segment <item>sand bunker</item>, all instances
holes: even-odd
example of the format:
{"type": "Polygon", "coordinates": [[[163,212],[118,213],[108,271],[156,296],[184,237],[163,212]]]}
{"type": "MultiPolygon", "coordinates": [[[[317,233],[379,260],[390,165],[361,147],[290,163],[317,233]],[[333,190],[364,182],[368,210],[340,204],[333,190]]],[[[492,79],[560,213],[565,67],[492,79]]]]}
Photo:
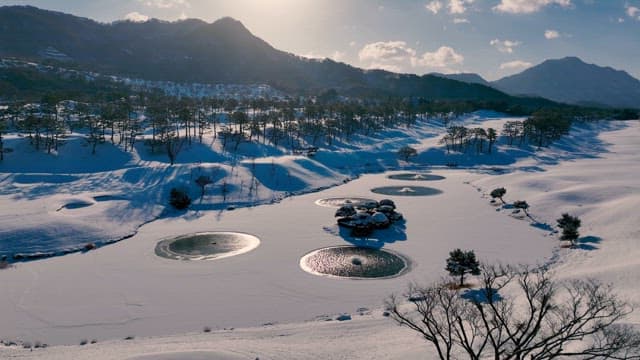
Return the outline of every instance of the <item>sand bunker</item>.
{"type": "Polygon", "coordinates": [[[386,186],[384,187],[379,187],[371,189],[372,192],[379,194],[387,195],[406,196],[426,196],[437,195],[442,193],[442,191],[434,188],[418,186],[386,186]]]}
{"type": "Polygon", "coordinates": [[[357,197],[336,197],[332,198],[319,199],[316,202],[317,205],[329,207],[341,207],[345,205],[350,204],[354,205],[354,207],[360,204],[367,203],[376,202],[375,200],[367,198],[357,197]]]}
{"type": "Polygon", "coordinates": [[[170,259],[181,260],[214,260],[246,253],[254,249],[260,244],[260,240],[255,236],[243,233],[231,232],[209,232],[205,233],[198,233],[185,235],[170,239],[163,240],[157,243],[155,250],[156,255],[170,259]]]}
{"type": "Polygon", "coordinates": [[[399,276],[405,273],[409,266],[409,260],[400,255],[387,250],[382,250],[364,247],[348,246],[335,246],[312,251],[301,258],[300,263],[301,268],[305,271],[315,275],[319,275],[344,278],[361,279],[389,278],[399,276]]]}
{"type": "Polygon", "coordinates": [[[432,181],[443,180],[446,178],[443,176],[431,174],[417,173],[402,173],[400,174],[393,174],[388,176],[389,179],[397,180],[418,181],[432,181]]]}

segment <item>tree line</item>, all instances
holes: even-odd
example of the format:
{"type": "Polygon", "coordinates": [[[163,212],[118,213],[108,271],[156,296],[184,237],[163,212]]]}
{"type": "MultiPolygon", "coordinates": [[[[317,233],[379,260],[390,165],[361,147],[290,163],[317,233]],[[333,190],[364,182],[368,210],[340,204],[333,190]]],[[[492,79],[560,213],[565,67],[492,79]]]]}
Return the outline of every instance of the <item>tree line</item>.
{"type": "MultiPolygon", "coordinates": [[[[547,146],[569,133],[573,119],[570,115],[561,110],[553,109],[544,109],[535,112],[525,120],[513,120],[505,122],[499,134],[504,137],[509,145],[517,144],[519,146],[530,144],[539,148],[547,146]]],[[[477,154],[484,153],[491,154],[493,147],[499,135],[497,130],[493,128],[483,128],[479,127],[471,128],[460,125],[447,126],[446,134],[438,142],[446,146],[447,154],[453,151],[462,153],[473,152],[477,154]]]]}

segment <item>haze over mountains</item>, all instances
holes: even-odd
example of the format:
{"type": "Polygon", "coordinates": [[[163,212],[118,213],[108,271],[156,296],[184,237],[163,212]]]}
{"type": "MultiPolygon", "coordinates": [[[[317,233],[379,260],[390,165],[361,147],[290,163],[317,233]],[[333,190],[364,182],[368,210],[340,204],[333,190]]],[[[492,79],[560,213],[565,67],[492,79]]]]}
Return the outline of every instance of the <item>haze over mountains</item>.
{"type": "Polygon", "coordinates": [[[640,82],[624,72],[582,63],[576,58],[549,61],[516,75],[489,83],[476,74],[426,75],[397,74],[380,70],[365,70],[330,60],[311,60],[278,50],[252,34],[239,22],[229,17],[210,23],[194,19],[175,22],[152,20],[140,23],[126,21],[104,24],[88,19],[28,6],[0,6],[0,57],[14,57],[38,61],[53,60],[88,70],[154,80],[167,80],[180,82],[229,83],[264,83],[292,93],[314,93],[332,88],[345,95],[414,96],[446,100],[506,101],[514,103],[545,103],[540,100],[514,98],[504,93],[541,97],[557,101],[578,104],[598,104],[622,107],[640,107],[640,82]]]}

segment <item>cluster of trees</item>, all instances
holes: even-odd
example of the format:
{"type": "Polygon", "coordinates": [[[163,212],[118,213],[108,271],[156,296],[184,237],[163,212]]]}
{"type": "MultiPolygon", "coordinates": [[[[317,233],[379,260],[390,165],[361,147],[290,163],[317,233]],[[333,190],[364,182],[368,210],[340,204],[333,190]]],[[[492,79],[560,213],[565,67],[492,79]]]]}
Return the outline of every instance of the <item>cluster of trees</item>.
{"type": "Polygon", "coordinates": [[[219,140],[225,148],[236,151],[242,142],[268,143],[289,148],[293,150],[303,147],[331,146],[337,140],[348,142],[357,134],[368,136],[386,128],[399,126],[410,127],[419,119],[437,118],[447,122],[467,108],[457,103],[433,102],[411,99],[361,100],[348,100],[327,96],[308,98],[278,100],[260,99],[241,100],[231,99],[180,99],[164,96],[158,93],[142,93],[125,96],[115,92],[111,96],[96,98],[94,102],[82,102],[68,101],[59,96],[46,95],[37,102],[11,102],[1,111],[0,122],[4,129],[23,133],[39,151],[43,146],[50,152],[58,147],[60,138],[72,131],[83,131],[94,154],[99,143],[109,141],[120,146],[126,151],[130,151],[143,133],[147,131],[150,135],[146,142],[152,152],[164,151],[172,164],[181,149],[195,141],[202,141],[205,133],[212,133],[214,138],[219,140]]]}
{"type": "MultiPolygon", "coordinates": [[[[560,238],[560,240],[569,241],[573,247],[576,243],[576,242],[580,236],[579,230],[578,230],[581,225],[581,221],[577,216],[573,216],[567,213],[563,213],[556,221],[558,226],[562,231],[560,238]]],[[[503,198],[506,194],[507,190],[503,187],[499,187],[492,190],[490,193],[492,200],[499,199],[504,204],[506,204],[503,198]]],[[[528,217],[529,215],[528,211],[529,205],[525,200],[517,200],[513,202],[512,206],[516,209],[522,210],[528,217]]]]}
{"type": "Polygon", "coordinates": [[[439,142],[445,144],[448,154],[451,151],[467,152],[468,149],[475,149],[475,153],[478,154],[486,152],[490,154],[498,135],[495,129],[491,128],[486,129],[482,128],[468,128],[464,126],[451,126],[447,128],[447,132],[439,142]]]}
{"type": "MultiPolygon", "coordinates": [[[[543,109],[535,112],[524,121],[507,121],[503,126],[500,135],[505,138],[509,146],[517,142],[518,145],[533,144],[539,148],[548,145],[569,133],[572,122],[571,114],[558,109],[543,109]]],[[[455,125],[447,127],[447,133],[441,138],[440,143],[445,145],[448,153],[455,151],[465,153],[471,150],[477,154],[484,153],[491,153],[499,134],[494,128],[470,128],[460,125],[455,125]]]]}
{"type": "MultiPolygon", "coordinates": [[[[473,360],[488,358],[499,360],[506,359],[526,359],[537,360],[563,358],[596,359],[640,359],[640,334],[632,326],[619,324],[632,310],[631,306],[617,297],[610,287],[594,280],[557,281],[545,269],[505,266],[480,266],[474,261],[467,271],[481,274],[478,288],[466,291],[450,286],[446,280],[427,286],[410,285],[407,295],[412,306],[406,307],[401,297],[392,296],[385,302],[389,314],[397,323],[410,329],[434,346],[437,356],[443,360],[467,358],[473,360]]],[[[454,257],[467,262],[469,253],[457,249],[447,262],[447,268],[454,257]]]]}
{"type": "Polygon", "coordinates": [[[509,121],[504,124],[502,131],[502,135],[508,139],[509,145],[512,145],[517,138],[519,145],[526,143],[534,144],[539,147],[547,146],[553,142],[568,134],[571,127],[572,121],[568,115],[559,110],[545,109],[533,113],[531,116],[524,121],[509,121]]]}
{"type": "MultiPolygon", "coordinates": [[[[0,111],[0,148],[3,131],[18,131],[23,133],[39,151],[43,147],[49,152],[58,148],[61,138],[71,131],[81,130],[85,133],[93,154],[99,144],[108,140],[129,152],[146,130],[152,137],[145,142],[152,152],[164,152],[172,164],[180,150],[194,141],[202,141],[204,134],[210,133],[221,142],[224,148],[236,152],[242,142],[268,143],[294,150],[307,147],[331,146],[337,141],[349,142],[356,135],[370,136],[386,128],[401,126],[410,127],[419,120],[436,119],[449,128],[441,141],[448,151],[491,153],[499,135],[506,137],[509,145],[530,143],[544,147],[568,132],[573,117],[590,118],[585,112],[564,108],[539,110],[524,121],[508,121],[499,134],[497,129],[469,128],[458,125],[449,126],[451,122],[462,114],[482,108],[502,109],[500,104],[468,101],[441,101],[418,98],[368,98],[354,99],[342,98],[333,90],[314,97],[275,99],[254,99],[212,98],[198,99],[169,97],[157,92],[134,93],[125,89],[110,89],[103,85],[102,90],[79,97],[82,101],[69,101],[66,92],[50,92],[35,102],[12,101],[0,111]]],[[[407,160],[413,154],[403,151],[398,154],[407,160]]]]}

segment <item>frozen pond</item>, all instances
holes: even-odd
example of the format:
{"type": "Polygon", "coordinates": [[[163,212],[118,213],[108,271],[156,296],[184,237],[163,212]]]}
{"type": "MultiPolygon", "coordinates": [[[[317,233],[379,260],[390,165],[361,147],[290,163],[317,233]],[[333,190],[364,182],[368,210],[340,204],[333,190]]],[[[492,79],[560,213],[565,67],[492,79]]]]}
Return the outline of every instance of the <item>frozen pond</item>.
{"type": "Polygon", "coordinates": [[[371,192],[378,194],[394,196],[427,196],[438,195],[442,193],[442,191],[438,189],[429,187],[417,186],[384,186],[382,187],[378,187],[371,189],[371,192]]]}
{"type": "Polygon", "coordinates": [[[399,174],[392,174],[387,177],[390,179],[395,180],[418,181],[434,181],[443,180],[446,178],[440,175],[420,173],[401,173],[399,174]]]}
{"type": "MultiPolygon", "coordinates": [[[[446,275],[444,268],[449,251],[456,248],[474,250],[480,261],[536,264],[550,257],[557,240],[542,230],[531,226],[527,219],[518,220],[496,210],[476,189],[465,183],[486,176],[461,170],[447,170],[445,179],[437,183],[440,196],[394,196],[394,203],[404,216],[404,225],[377,232],[366,241],[375,248],[410,259],[410,271],[400,269],[397,261],[393,271],[402,275],[363,281],[341,281],[330,276],[317,276],[301,269],[300,260],[315,249],[360,245],[361,240],[345,235],[336,224],[334,208],[346,200],[371,199],[378,201],[388,196],[372,194],[369,189],[386,187],[397,182],[388,178],[389,173],[366,175],[348,183],[318,192],[287,198],[275,204],[224,211],[190,211],[180,216],[164,218],[142,226],[137,235],[121,242],[92,251],[21,264],[7,271],[0,271],[0,319],[0,337],[43,341],[49,344],[73,344],[84,338],[111,339],[134,335],[138,337],[194,332],[208,325],[215,329],[257,326],[272,322],[286,323],[311,320],[323,315],[351,313],[362,307],[379,308],[388,295],[405,292],[408,282],[426,283],[435,281],[446,275]],[[179,239],[186,234],[217,233],[253,233],[261,245],[239,256],[218,258],[214,261],[177,261],[158,256],[156,250],[159,239],[179,239]],[[332,207],[316,205],[317,199],[336,199],[324,202],[332,207]]],[[[198,240],[183,240],[167,248],[171,251],[204,258],[221,250],[208,235],[201,240],[210,242],[203,247],[198,240]]],[[[368,257],[352,254],[343,258],[347,266],[367,265],[368,257]]],[[[74,212],[89,211],[94,205],[74,212]]],[[[418,188],[409,183],[402,187],[418,188]]]]}
{"type": "Polygon", "coordinates": [[[258,246],[260,242],[258,238],[248,234],[232,232],[211,232],[205,233],[190,234],[160,241],[156,246],[155,251],[158,256],[176,260],[210,260],[233,256],[245,253],[254,249],[258,246]]]}
{"type": "Polygon", "coordinates": [[[330,276],[342,278],[367,279],[384,278],[388,278],[400,275],[408,269],[409,261],[400,255],[388,251],[364,247],[348,246],[336,246],[316,250],[304,256],[300,261],[300,265],[304,270],[313,274],[330,276]]]}

